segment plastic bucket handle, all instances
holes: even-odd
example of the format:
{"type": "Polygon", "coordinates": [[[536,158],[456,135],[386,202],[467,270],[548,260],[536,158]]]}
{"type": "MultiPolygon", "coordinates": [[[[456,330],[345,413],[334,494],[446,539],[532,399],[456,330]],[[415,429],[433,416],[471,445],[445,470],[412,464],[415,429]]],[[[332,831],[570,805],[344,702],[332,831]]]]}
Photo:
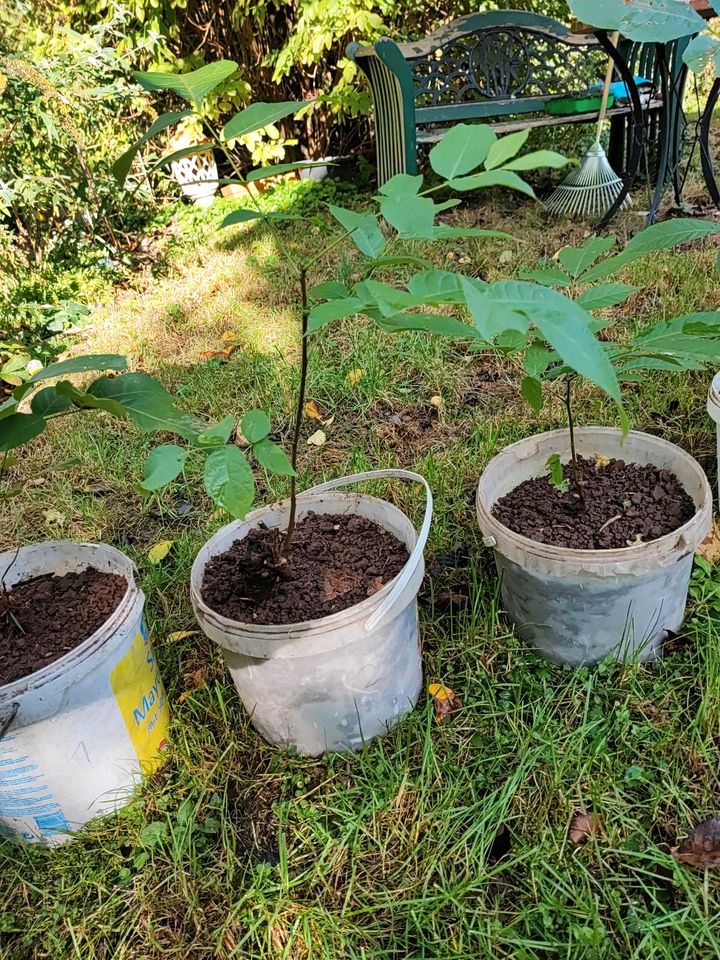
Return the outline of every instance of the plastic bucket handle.
{"type": "Polygon", "coordinates": [[[9,713],[3,718],[0,717],[0,741],[4,738],[9,729],[16,718],[20,707],[20,702],[15,702],[10,705],[9,713]]]}
{"type": "Polygon", "coordinates": [[[425,478],[414,472],[402,469],[383,469],[356,474],[328,481],[304,491],[300,497],[340,488],[364,481],[388,478],[400,478],[419,483],[424,487],[426,495],[426,505],[422,524],[414,547],[404,568],[392,590],[362,626],[366,632],[372,631],[392,607],[404,590],[410,580],[423,553],[428,537],[432,519],[433,507],[432,492],[425,478]]]}

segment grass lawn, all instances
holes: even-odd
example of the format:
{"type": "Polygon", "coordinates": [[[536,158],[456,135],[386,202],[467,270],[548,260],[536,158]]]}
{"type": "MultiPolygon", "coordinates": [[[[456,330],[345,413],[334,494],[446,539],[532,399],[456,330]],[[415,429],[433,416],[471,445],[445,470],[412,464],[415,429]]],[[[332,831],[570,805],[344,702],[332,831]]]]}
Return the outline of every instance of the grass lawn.
{"type": "MultiPolygon", "coordinates": [[[[57,537],[104,540],[125,550],[138,564],[150,625],[173,710],[172,747],[165,764],[122,813],[93,825],[74,843],[52,852],[0,843],[0,956],[5,960],[155,960],[162,957],[229,960],[404,960],[408,958],[609,958],[643,960],[720,957],[720,879],[675,863],[668,847],[718,809],[720,728],[720,612],[712,581],[698,572],[685,635],[655,665],[569,670],[542,661],[514,638],[499,606],[492,558],[479,542],[472,499],[483,466],[503,445],[534,432],[563,425],[561,399],[550,392],[542,415],[533,417],[519,395],[520,372],[512,363],[416,332],[387,337],[362,320],[332,326],[313,353],[308,394],[333,417],[324,447],[302,444],[302,486],[363,469],[395,465],[418,470],[428,478],[437,501],[421,607],[425,681],[445,681],[462,698],[462,710],[439,725],[426,693],[406,721],[361,754],[308,760],[269,747],[252,731],[215,647],[198,633],[174,642],[169,635],[195,627],[186,584],[198,547],[224,522],[203,494],[192,458],[183,482],[146,501],[133,489],[153,440],[104,419],[80,416],[52,426],[19,469],[33,479],[2,524],[2,546],[57,537]],[[602,827],[578,847],[568,840],[568,827],[579,810],[595,810],[602,827]],[[149,564],[147,550],[163,538],[175,543],[162,565],[149,564]],[[53,474],[51,465],[70,456],[81,465],[53,474]]],[[[172,262],[165,275],[124,291],[96,315],[87,348],[129,353],[134,367],[157,372],[182,405],[216,419],[258,404],[270,412],[279,437],[288,437],[297,367],[297,316],[287,267],[262,226],[199,241],[172,262]],[[212,355],[237,346],[228,359],[212,355]]],[[[465,240],[424,250],[438,265],[495,280],[583,238],[583,226],[551,224],[531,202],[500,196],[463,217],[516,234],[522,242],[465,240]]],[[[713,242],[634,263],[622,279],[643,287],[612,313],[616,324],[636,329],[662,318],[720,306],[713,242]]],[[[628,385],[626,398],[633,425],[683,445],[715,476],[715,429],[705,412],[708,374],[685,374],[628,385]]],[[[580,423],[614,423],[612,406],[589,386],[578,397],[580,423]]],[[[398,481],[376,487],[416,519],[421,515],[420,493],[398,481]]],[[[286,493],[285,480],[258,475],[260,503],[286,493]]],[[[321,265],[317,279],[355,273],[350,255],[321,265]]],[[[287,244],[318,245],[315,234],[287,228],[287,244]]],[[[615,231],[624,236],[638,228],[640,216],[629,213],[615,231]]],[[[306,438],[319,424],[307,421],[306,438]]]]}

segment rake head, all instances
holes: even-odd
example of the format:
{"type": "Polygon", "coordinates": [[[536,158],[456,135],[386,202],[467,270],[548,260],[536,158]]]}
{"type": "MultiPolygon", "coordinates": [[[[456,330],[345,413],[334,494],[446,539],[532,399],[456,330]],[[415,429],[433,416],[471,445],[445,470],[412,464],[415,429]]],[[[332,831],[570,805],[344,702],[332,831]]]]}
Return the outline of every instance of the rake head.
{"type": "MultiPolygon", "coordinates": [[[[577,170],[573,171],[545,202],[545,208],[553,213],[592,218],[601,216],[608,211],[619,195],[623,186],[623,181],[613,170],[601,145],[596,141],[586,154],[577,170]]],[[[629,194],[623,202],[621,210],[632,204],[629,194]]]]}

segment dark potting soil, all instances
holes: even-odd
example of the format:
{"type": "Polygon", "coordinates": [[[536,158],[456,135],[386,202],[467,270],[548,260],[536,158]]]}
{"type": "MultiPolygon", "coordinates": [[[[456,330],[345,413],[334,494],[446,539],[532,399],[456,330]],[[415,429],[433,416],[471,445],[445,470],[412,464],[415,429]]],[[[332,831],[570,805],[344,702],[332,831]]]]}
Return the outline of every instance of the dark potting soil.
{"type": "Polygon", "coordinates": [[[76,647],[99,629],[117,608],[129,586],[124,576],[89,568],[59,576],[51,574],[44,575],[18,583],[5,593],[0,591],[0,686],[30,674],[48,665],[76,647]]]}
{"type": "Polygon", "coordinates": [[[571,464],[564,465],[564,477],[570,488],[565,493],[552,486],[547,475],[525,481],[498,501],[493,508],[493,516],[510,529],[535,541],[576,549],[616,549],[654,540],[672,532],[688,521],[695,513],[695,504],[672,472],[650,465],[644,466],[615,459],[587,459],[580,457],[578,461],[585,494],[583,505],[573,485],[571,464]]]}
{"type": "Polygon", "coordinates": [[[408,550],[396,537],[373,522],[355,515],[321,515],[310,512],[296,527],[286,564],[278,566],[277,559],[284,533],[261,525],[236,542],[224,553],[213,557],[206,566],[202,588],[203,599],[211,609],[230,619],[261,624],[289,624],[323,617],[346,609],[374,594],[401,571],[408,559],[408,550]]]}

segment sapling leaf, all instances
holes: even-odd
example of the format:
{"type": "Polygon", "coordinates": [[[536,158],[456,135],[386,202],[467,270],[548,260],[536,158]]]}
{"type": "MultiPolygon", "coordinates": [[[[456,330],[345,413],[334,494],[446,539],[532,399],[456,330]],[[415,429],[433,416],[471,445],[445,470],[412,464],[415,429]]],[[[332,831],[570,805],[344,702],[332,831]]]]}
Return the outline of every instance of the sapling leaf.
{"type": "Polygon", "coordinates": [[[461,275],[453,272],[435,269],[419,271],[410,279],[407,285],[408,292],[420,302],[427,306],[451,303],[464,303],[464,297],[461,282],[461,275]]]}
{"type": "Polygon", "coordinates": [[[100,355],[85,355],[71,358],[51,364],[39,371],[31,377],[29,383],[33,384],[59,376],[64,376],[87,372],[99,372],[104,370],[121,371],[127,369],[127,361],[124,356],[113,354],[104,354],[100,355]]]}
{"type": "Polygon", "coordinates": [[[536,343],[531,343],[525,352],[523,360],[523,365],[526,372],[531,378],[540,378],[545,372],[550,364],[558,360],[560,356],[554,351],[550,351],[543,345],[536,343]]]}
{"type": "Polygon", "coordinates": [[[360,213],[330,204],[328,208],[333,217],[349,232],[351,238],[361,252],[367,256],[374,258],[381,254],[385,246],[385,239],[379,226],[378,218],[372,212],[360,213]]]}
{"type": "Polygon", "coordinates": [[[519,191],[535,199],[534,189],[514,172],[502,169],[493,169],[465,177],[451,179],[448,184],[451,188],[462,192],[491,187],[500,186],[519,191]]]}
{"type": "Polygon", "coordinates": [[[103,410],[121,419],[125,418],[126,412],[121,403],[111,398],[98,397],[77,389],[70,381],[62,380],[55,387],[56,394],[69,399],[72,404],[79,409],[94,409],[103,410]]]}
{"type": "Polygon", "coordinates": [[[216,505],[226,510],[233,516],[239,519],[243,519],[253,503],[255,486],[252,471],[242,451],[234,445],[226,445],[212,452],[207,459],[204,471],[204,485],[210,497],[216,505]]]}
{"type": "Polygon", "coordinates": [[[134,157],[146,142],[169,127],[191,116],[191,111],[181,111],[179,112],[170,112],[163,114],[156,119],[144,135],[134,142],[113,164],[111,168],[113,175],[121,187],[124,183],[131,168],[134,157]]]}
{"type": "Polygon", "coordinates": [[[155,448],[150,454],[145,463],[143,480],[137,486],[141,492],[149,493],[158,490],[174,480],[181,472],[188,455],[187,451],[173,444],[164,444],[155,448]]]}
{"type": "Polygon", "coordinates": [[[498,138],[490,125],[469,125],[461,123],[453,126],[431,150],[429,154],[430,164],[435,173],[448,180],[468,173],[480,165],[486,158],[489,150],[498,138]]]}
{"type": "Polygon", "coordinates": [[[388,316],[382,315],[373,318],[379,326],[388,331],[420,330],[429,332],[438,336],[458,338],[477,339],[479,335],[476,329],[454,318],[441,315],[406,313],[401,312],[388,316]]]}
{"type": "Polygon", "coordinates": [[[329,323],[361,312],[365,302],[356,297],[349,297],[343,299],[331,300],[315,305],[310,311],[308,318],[308,333],[314,332],[329,323]]]}
{"type": "Polygon", "coordinates": [[[551,455],[547,458],[546,467],[549,473],[549,481],[553,487],[564,493],[568,491],[569,487],[568,481],[564,479],[563,467],[560,455],[556,453],[551,455]]]}
{"type": "Polygon", "coordinates": [[[641,43],[661,43],[696,34],[704,29],[705,23],[689,3],[674,0],[609,0],[567,0],[571,11],[580,21],[591,24],[597,29],[618,31],[627,39],[641,43]]]}
{"type": "Polygon", "coordinates": [[[154,71],[150,72],[135,71],[133,75],[138,84],[148,91],[169,90],[198,107],[205,97],[215,89],[226,79],[237,71],[237,64],[230,60],[219,60],[184,74],[154,71]]]}
{"type": "Polygon", "coordinates": [[[521,392],[523,397],[526,401],[536,413],[540,413],[543,405],[542,388],[541,382],[537,379],[531,376],[525,376],[521,383],[521,392]]]}
{"type": "Polygon", "coordinates": [[[267,437],[253,444],[252,451],[255,458],[261,466],[273,473],[289,476],[296,476],[291,462],[284,450],[277,444],[267,438],[267,437]]]}
{"type": "Polygon", "coordinates": [[[245,179],[249,183],[266,178],[275,177],[288,172],[322,166],[332,166],[335,165],[325,160],[319,160],[317,161],[300,161],[276,164],[271,166],[259,168],[248,172],[245,179]]]}
{"type": "Polygon", "coordinates": [[[350,295],[347,287],[340,283],[335,281],[324,281],[311,288],[308,292],[308,296],[314,300],[326,300],[342,298],[346,298],[350,295]]]}
{"type": "Polygon", "coordinates": [[[298,112],[302,109],[311,105],[312,100],[305,101],[292,101],[272,103],[258,102],[252,104],[238,113],[224,126],[221,137],[225,141],[234,140],[263,129],[267,126],[298,112]]]}
{"type": "Polygon", "coordinates": [[[564,288],[571,285],[571,280],[563,271],[555,267],[545,267],[543,268],[535,268],[518,271],[519,279],[533,281],[544,286],[564,288]]]}
{"type": "Polygon", "coordinates": [[[31,404],[31,411],[48,419],[58,415],[68,410],[72,406],[72,402],[69,397],[58,392],[55,386],[50,386],[40,390],[32,397],[31,404]]]}
{"type": "Polygon", "coordinates": [[[596,236],[590,236],[580,247],[565,246],[557,254],[558,260],[571,277],[576,278],[585,270],[591,266],[604,254],[615,246],[617,239],[613,236],[602,237],[596,236]]]}
{"type": "Polygon", "coordinates": [[[241,431],[246,440],[251,444],[255,444],[267,437],[271,431],[272,427],[270,419],[264,411],[255,409],[247,412],[242,419],[241,424],[241,431]]]}
{"type": "Polygon", "coordinates": [[[195,442],[199,433],[207,428],[207,424],[195,416],[178,410],[174,405],[172,396],[153,378],[147,374],[138,372],[112,377],[103,377],[93,382],[87,392],[97,397],[115,400],[120,403],[132,421],[146,432],[169,431],[195,442]]]}
{"type": "Polygon", "coordinates": [[[503,164],[503,169],[514,171],[528,171],[548,167],[556,169],[561,168],[569,163],[568,159],[556,151],[543,149],[544,150],[537,150],[516,158],[507,163],[503,164]]]}
{"type": "Polygon", "coordinates": [[[616,283],[599,284],[586,290],[574,299],[577,304],[587,310],[593,310],[606,308],[614,306],[622,302],[634,292],[640,289],[640,287],[628,284],[616,283]]]}
{"type": "Polygon", "coordinates": [[[45,429],[46,423],[45,418],[35,413],[26,414],[20,413],[14,413],[0,420],[0,452],[5,452],[23,444],[35,438],[45,429]]]}
{"type": "Polygon", "coordinates": [[[516,156],[527,140],[530,133],[530,128],[529,128],[509,134],[496,140],[490,148],[484,163],[486,170],[491,170],[495,168],[502,167],[507,161],[516,156]]]}
{"type": "Polygon", "coordinates": [[[217,423],[199,433],[197,437],[197,441],[199,445],[204,447],[215,446],[219,446],[227,442],[230,438],[235,426],[235,420],[234,416],[230,414],[217,423]]]}

